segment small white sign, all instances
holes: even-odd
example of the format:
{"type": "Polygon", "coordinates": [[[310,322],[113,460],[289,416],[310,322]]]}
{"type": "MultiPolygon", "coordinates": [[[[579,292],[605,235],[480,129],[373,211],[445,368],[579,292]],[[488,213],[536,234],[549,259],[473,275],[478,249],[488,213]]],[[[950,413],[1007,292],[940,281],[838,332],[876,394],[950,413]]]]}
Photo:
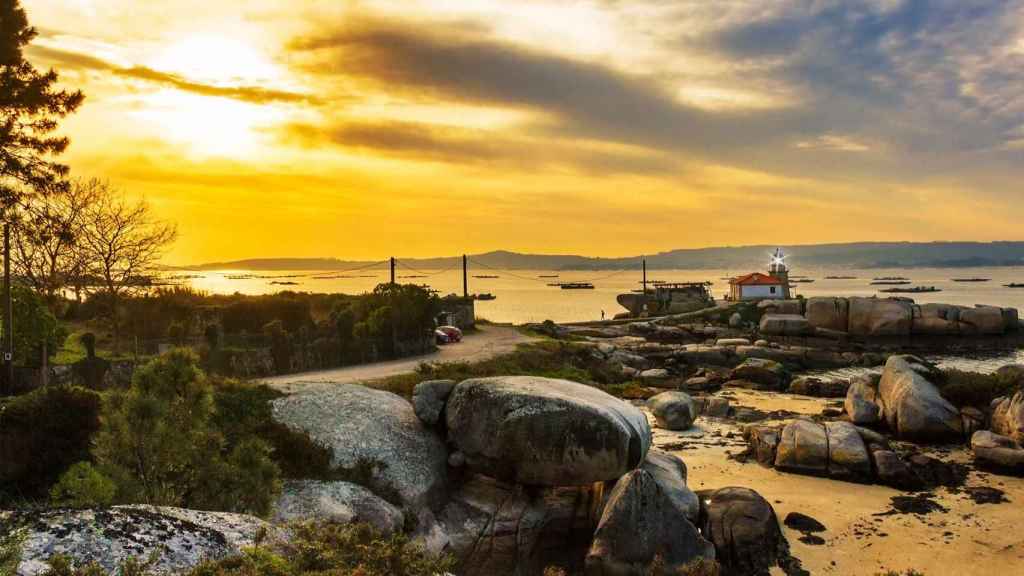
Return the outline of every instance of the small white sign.
{"type": "Polygon", "coordinates": [[[13,357],[11,352],[5,352],[3,356],[3,358],[4,362],[8,362],[12,361],[13,357]]]}

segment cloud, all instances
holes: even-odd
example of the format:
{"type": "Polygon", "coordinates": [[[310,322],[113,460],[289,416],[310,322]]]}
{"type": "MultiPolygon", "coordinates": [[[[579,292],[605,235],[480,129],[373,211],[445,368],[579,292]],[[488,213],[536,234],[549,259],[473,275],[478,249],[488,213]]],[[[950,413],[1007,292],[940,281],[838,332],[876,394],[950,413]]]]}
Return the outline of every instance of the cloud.
{"type": "Polygon", "coordinates": [[[316,148],[326,143],[351,151],[391,157],[471,166],[500,167],[517,170],[539,170],[543,168],[568,168],[590,174],[662,175],[679,170],[679,163],[657,152],[643,149],[622,150],[589,142],[558,143],[506,133],[500,130],[482,130],[404,121],[378,121],[350,120],[326,125],[297,123],[286,126],[283,135],[285,140],[316,148]]]}
{"type": "Polygon", "coordinates": [[[143,81],[201,95],[239,100],[255,104],[316,102],[315,98],[309,95],[254,86],[221,86],[190,81],[178,75],[164,72],[143,66],[121,66],[100,58],[77,52],[35,44],[28,47],[28,52],[30,56],[67,69],[88,70],[108,73],[115,76],[143,81]]]}
{"type": "Polygon", "coordinates": [[[665,150],[683,150],[695,153],[730,150],[781,138],[787,127],[787,112],[756,115],[740,111],[709,112],[683,103],[657,79],[628,74],[606,66],[488,38],[475,31],[469,33],[439,25],[430,30],[395,21],[350,19],[342,27],[294,42],[293,50],[315,56],[306,68],[310,72],[363,81],[389,92],[459,102],[541,110],[556,121],[533,127],[535,136],[591,138],[665,150]]]}
{"type": "Polygon", "coordinates": [[[825,134],[818,137],[811,139],[797,141],[794,146],[799,149],[810,150],[814,149],[821,150],[828,150],[848,152],[866,152],[872,149],[868,145],[846,136],[834,134],[825,134]]]}

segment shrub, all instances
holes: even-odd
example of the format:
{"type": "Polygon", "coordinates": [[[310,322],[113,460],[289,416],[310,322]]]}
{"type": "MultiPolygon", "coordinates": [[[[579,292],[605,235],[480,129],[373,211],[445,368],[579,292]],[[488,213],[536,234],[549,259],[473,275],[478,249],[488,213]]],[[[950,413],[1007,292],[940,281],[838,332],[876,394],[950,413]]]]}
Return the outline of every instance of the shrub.
{"type": "Polygon", "coordinates": [[[15,576],[21,559],[22,535],[16,532],[0,538],[0,576],[15,576]]]}
{"type": "Polygon", "coordinates": [[[1017,390],[1021,388],[1021,384],[1016,376],[1009,374],[985,374],[963,371],[956,369],[945,369],[936,383],[943,397],[959,408],[970,406],[986,409],[994,398],[1012,394],[1017,390]]]}
{"type": "Polygon", "coordinates": [[[117,485],[116,501],[221,510],[266,515],[280,487],[278,468],[269,457],[270,447],[257,438],[240,438],[231,446],[216,425],[212,387],[198,366],[196,356],[190,351],[178,349],[154,359],[136,371],[130,389],[110,391],[104,403],[101,427],[96,437],[93,453],[101,471],[117,485]]]}
{"type": "MultiPolygon", "coordinates": [[[[30,288],[17,284],[12,284],[15,364],[39,365],[44,344],[48,356],[53,356],[59,351],[68,335],[66,328],[56,319],[41,297],[30,288]]],[[[0,310],[0,317],[4,316],[0,310]]]]}
{"type": "Polygon", "coordinates": [[[30,393],[0,402],[0,487],[0,501],[17,496],[31,498],[45,495],[51,486],[71,464],[90,459],[89,449],[91,439],[100,427],[101,398],[98,393],[78,387],[51,386],[38,389],[30,393]]]}
{"type": "Polygon", "coordinates": [[[213,380],[215,405],[214,424],[221,432],[229,446],[239,445],[245,438],[260,438],[272,448],[271,455],[285,478],[310,478],[327,479],[331,471],[332,450],[314,442],[307,433],[294,431],[273,419],[271,401],[283,394],[264,385],[257,385],[231,380],[213,380]]]}
{"type": "Polygon", "coordinates": [[[89,462],[80,462],[71,466],[61,477],[58,483],[54,485],[50,491],[51,501],[58,506],[77,508],[100,507],[109,505],[113,502],[116,491],[116,486],[89,462]]]}
{"type": "Polygon", "coordinates": [[[377,387],[410,397],[416,384],[423,380],[448,379],[459,381],[470,378],[512,375],[526,375],[565,379],[596,386],[616,396],[629,388],[621,385],[628,381],[618,366],[595,357],[590,348],[569,342],[555,341],[545,341],[521,346],[513,352],[474,363],[452,363],[420,364],[415,375],[403,375],[373,383],[377,387]]]}

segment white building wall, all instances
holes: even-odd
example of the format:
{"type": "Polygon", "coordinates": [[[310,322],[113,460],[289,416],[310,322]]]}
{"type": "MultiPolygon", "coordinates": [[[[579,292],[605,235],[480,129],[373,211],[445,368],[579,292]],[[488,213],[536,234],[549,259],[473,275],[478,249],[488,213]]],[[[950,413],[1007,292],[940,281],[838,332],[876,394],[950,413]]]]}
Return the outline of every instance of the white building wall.
{"type": "Polygon", "coordinates": [[[783,285],[750,285],[748,286],[740,286],[742,300],[761,299],[784,299],[783,285]]]}

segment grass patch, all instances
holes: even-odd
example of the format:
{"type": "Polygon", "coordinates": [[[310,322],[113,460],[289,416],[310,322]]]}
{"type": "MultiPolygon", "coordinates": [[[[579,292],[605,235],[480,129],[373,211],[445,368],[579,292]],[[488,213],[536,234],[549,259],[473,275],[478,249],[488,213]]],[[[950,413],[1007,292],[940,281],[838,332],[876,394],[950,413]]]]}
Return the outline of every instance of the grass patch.
{"type": "Polygon", "coordinates": [[[425,380],[448,379],[459,381],[471,378],[524,375],[565,379],[595,386],[612,393],[623,390],[622,385],[629,382],[617,365],[595,357],[592,348],[569,342],[546,340],[545,341],[519,345],[513,352],[478,362],[470,363],[463,362],[420,364],[415,373],[401,375],[371,382],[368,386],[393,392],[405,397],[411,397],[415,385],[425,380]]]}
{"type": "MultiPolygon", "coordinates": [[[[62,346],[51,360],[51,364],[56,365],[71,365],[87,357],[86,349],[81,340],[82,335],[92,331],[84,327],[74,328],[62,346]]],[[[97,339],[97,344],[96,353],[97,357],[110,361],[118,361],[136,359],[131,354],[123,353],[116,353],[112,350],[99,345],[99,339],[97,339]]]]}
{"type": "Polygon", "coordinates": [[[984,409],[988,407],[993,399],[1003,396],[1011,395],[1022,388],[1021,379],[1012,374],[985,374],[963,371],[956,369],[945,369],[941,371],[942,376],[936,384],[944,398],[958,408],[963,408],[969,406],[984,409]]]}

